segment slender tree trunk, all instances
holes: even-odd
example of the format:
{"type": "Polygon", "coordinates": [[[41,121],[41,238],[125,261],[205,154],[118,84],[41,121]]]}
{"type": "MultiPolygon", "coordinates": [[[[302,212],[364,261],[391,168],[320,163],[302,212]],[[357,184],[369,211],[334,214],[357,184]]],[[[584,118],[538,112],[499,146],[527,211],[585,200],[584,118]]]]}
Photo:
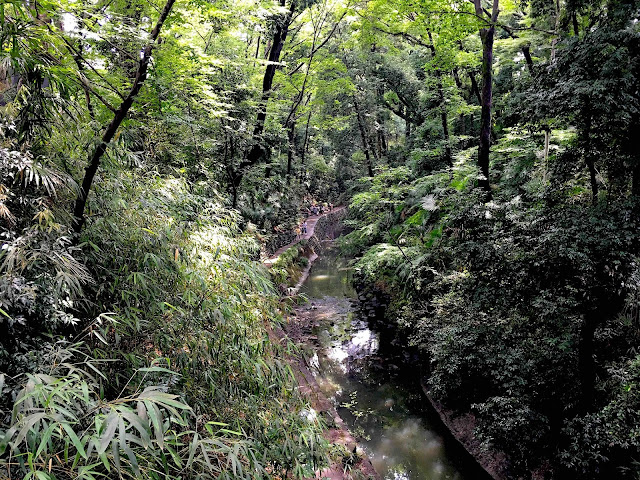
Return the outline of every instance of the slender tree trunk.
{"type": "MultiPolygon", "coordinates": [[[[280,58],[281,53],[284,46],[297,4],[297,0],[292,0],[288,12],[277,19],[275,31],[273,39],[266,44],[265,54],[269,62],[266,68],[263,78],[263,83],[262,94],[252,138],[253,143],[244,159],[240,164],[237,169],[233,169],[232,178],[232,187],[234,191],[234,197],[237,196],[237,191],[242,181],[246,169],[260,161],[267,153],[262,143],[262,135],[264,131],[266,119],[268,102],[271,94],[273,82],[280,58]]],[[[280,0],[279,5],[285,7],[285,0],[280,0]]],[[[271,174],[268,169],[267,173],[271,174]]]]}
{"type": "Polygon", "coordinates": [[[545,125],[544,130],[544,146],[543,167],[544,171],[543,175],[543,179],[546,180],[547,176],[548,164],[548,160],[550,140],[550,127],[545,125]]]}
{"type": "Polygon", "coordinates": [[[462,82],[460,78],[458,69],[456,66],[452,71],[452,75],[454,79],[456,85],[458,89],[462,90],[462,82]]]}
{"type": "Polygon", "coordinates": [[[366,121],[363,114],[362,116],[362,125],[364,129],[370,149],[369,150],[372,155],[374,159],[377,165],[380,159],[378,154],[377,143],[377,131],[375,136],[371,133],[369,129],[366,121]]]}
{"type": "Polygon", "coordinates": [[[405,118],[405,146],[410,149],[411,139],[411,129],[412,125],[409,116],[408,111],[408,107],[406,110],[407,114],[405,118]]]}
{"type": "Polygon", "coordinates": [[[555,14],[554,33],[554,37],[552,41],[551,48],[551,53],[550,57],[551,63],[555,63],[556,57],[557,44],[559,40],[560,20],[560,0],[555,0],[555,14]]]}
{"type": "MultiPolygon", "coordinates": [[[[385,134],[385,124],[383,115],[380,107],[378,107],[376,113],[376,142],[378,155],[376,157],[381,158],[386,155],[387,152],[385,134]]],[[[377,90],[378,101],[378,105],[384,105],[384,90],[382,87],[378,87],[377,90]]]]}
{"type": "Polygon", "coordinates": [[[526,61],[527,67],[531,76],[533,77],[534,75],[534,65],[530,51],[530,46],[528,45],[524,45],[521,49],[526,61]]]}
{"type": "MultiPolygon", "coordinates": [[[[474,72],[468,69],[467,73],[470,79],[471,85],[471,94],[476,96],[479,105],[483,104],[482,103],[481,96],[475,76],[474,72]]],[[[458,88],[462,88],[462,83],[459,78],[457,74],[457,70],[454,69],[454,77],[458,86],[458,88]]],[[[458,46],[460,51],[464,53],[464,49],[462,41],[458,41],[458,46]]],[[[477,5],[476,7],[476,13],[477,11],[477,5]]]]}
{"type": "Polygon", "coordinates": [[[170,13],[176,0],[167,0],[155,26],[151,33],[149,42],[143,51],[131,90],[117,109],[111,122],[105,130],[100,143],[91,154],[81,186],[81,189],[76,199],[73,211],[73,219],[72,228],[75,234],[79,234],[85,222],[84,212],[88,196],[95,176],[98,170],[101,159],[123,120],[127,117],[128,112],[147,77],[147,71],[153,48],[164,22],[170,13]]]}
{"type": "Polygon", "coordinates": [[[469,71],[468,74],[471,84],[471,90],[472,92],[476,97],[479,105],[482,105],[482,100],[481,95],[478,84],[476,80],[475,75],[472,71],[469,71]]]}
{"type": "MultiPolygon", "coordinates": [[[[480,29],[480,34],[483,50],[482,73],[481,126],[478,155],[478,164],[480,168],[482,178],[478,181],[478,186],[485,190],[488,199],[491,199],[491,193],[489,177],[489,157],[491,140],[492,90],[492,76],[493,48],[495,31],[495,27],[499,13],[499,0],[493,0],[492,12],[486,26],[480,29]]],[[[482,5],[481,0],[473,0],[476,14],[480,18],[484,17],[485,12],[482,5]]]]}
{"type": "Polygon", "coordinates": [[[354,107],[355,107],[358,126],[361,136],[362,143],[363,149],[365,155],[367,166],[368,176],[373,177],[374,176],[373,167],[370,155],[369,149],[369,145],[367,137],[367,133],[364,125],[361,111],[355,95],[353,97],[354,107]]]}
{"type": "MultiPolygon", "coordinates": [[[[91,119],[95,121],[95,115],[93,107],[91,101],[90,93],[90,89],[87,83],[82,78],[81,84],[85,94],[85,98],[87,109],[91,119]]],[[[73,56],[79,72],[81,76],[83,76],[84,66],[82,62],[82,54],[84,47],[82,39],[79,39],[77,46],[77,52],[73,56]]],[[[82,18],[84,19],[84,13],[82,18]]]]}
{"type": "Polygon", "coordinates": [[[480,140],[478,156],[478,164],[480,168],[482,177],[479,182],[479,186],[485,190],[490,196],[489,167],[489,159],[491,140],[492,93],[492,75],[493,47],[495,30],[495,26],[492,25],[486,28],[483,28],[480,32],[483,48],[482,79],[481,123],[480,140]]]}
{"type": "MultiPolygon", "coordinates": [[[[270,96],[274,78],[280,60],[280,56],[285,43],[288,32],[296,7],[296,0],[292,0],[288,12],[276,22],[276,27],[269,54],[268,61],[263,80],[262,96],[253,133],[253,145],[248,154],[247,159],[241,170],[258,162],[266,153],[261,141],[262,133],[263,135],[266,120],[268,100],[270,96]]],[[[280,0],[280,7],[285,7],[285,0],[280,0]]]]}
{"type": "Polygon", "coordinates": [[[380,140],[381,144],[382,154],[385,155],[388,153],[388,143],[386,135],[384,130],[380,130],[380,140]]]}
{"type": "Polygon", "coordinates": [[[311,114],[311,110],[309,110],[307,121],[305,127],[304,141],[302,150],[301,155],[301,165],[304,165],[306,157],[307,152],[308,154],[309,136],[309,129],[311,114]]]}

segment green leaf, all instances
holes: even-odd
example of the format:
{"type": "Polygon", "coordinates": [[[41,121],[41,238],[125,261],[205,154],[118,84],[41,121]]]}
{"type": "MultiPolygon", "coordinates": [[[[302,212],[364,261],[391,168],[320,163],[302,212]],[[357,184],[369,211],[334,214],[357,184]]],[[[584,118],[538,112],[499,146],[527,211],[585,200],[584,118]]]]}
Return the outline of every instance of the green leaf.
{"type": "Polygon", "coordinates": [[[62,426],[67,433],[77,451],[83,458],[87,459],[87,455],[84,447],[80,440],[69,424],[63,422],[62,426]]]}
{"type": "Polygon", "coordinates": [[[161,413],[156,404],[146,399],[144,402],[148,415],[151,420],[154,430],[156,441],[161,450],[164,446],[164,434],[162,424],[162,418],[161,413]]]}
{"type": "Polygon", "coordinates": [[[59,424],[53,422],[47,429],[44,433],[42,437],[38,448],[35,455],[36,460],[40,455],[43,451],[46,451],[47,445],[51,437],[53,431],[59,424]]]}
{"type": "Polygon", "coordinates": [[[47,417],[48,414],[41,412],[30,415],[23,420],[23,426],[17,436],[14,442],[18,446],[24,439],[31,428],[43,419],[47,417]]]}
{"type": "Polygon", "coordinates": [[[93,335],[100,340],[103,344],[108,345],[108,342],[98,330],[99,329],[95,329],[93,330],[92,331],[93,335]]]}
{"type": "Polygon", "coordinates": [[[155,372],[168,373],[172,375],[180,376],[182,375],[167,368],[156,366],[153,367],[146,367],[138,369],[138,371],[143,372],[155,372]]]}
{"type": "Polygon", "coordinates": [[[189,455],[187,463],[187,468],[189,468],[190,467],[192,463],[197,449],[198,443],[198,433],[194,432],[192,441],[189,448],[189,455]]]}
{"type": "Polygon", "coordinates": [[[143,422],[139,416],[130,412],[122,410],[121,414],[140,434],[140,438],[145,449],[149,447],[150,442],[150,438],[149,433],[147,429],[148,428],[143,422]]]}
{"type": "Polygon", "coordinates": [[[105,425],[102,435],[100,439],[100,443],[97,449],[97,453],[100,455],[104,453],[111,442],[113,438],[118,425],[118,416],[115,412],[111,412],[107,417],[105,421],[105,425]]]}

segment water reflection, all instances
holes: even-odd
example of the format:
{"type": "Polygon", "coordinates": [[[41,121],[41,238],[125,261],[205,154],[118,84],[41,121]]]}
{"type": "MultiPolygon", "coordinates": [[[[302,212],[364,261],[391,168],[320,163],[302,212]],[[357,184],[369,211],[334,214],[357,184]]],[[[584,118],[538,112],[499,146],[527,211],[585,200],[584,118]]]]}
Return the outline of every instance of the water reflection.
{"type": "Polygon", "coordinates": [[[369,329],[366,322],[354,317],[352,302],[355,296],[346,262],[330,252],[317,260],[307,281],[301,291],[310,298],[311,304],[307,308],[314,311],[315,324],[312,338],[317,339],[317,347],[311,356],[309,363],[316,372],[318,383],[328,397],[333,399],[339,412],[370,458],[377,472],[386,480],[462,480],[462,476],[452,465],[446,454],[442,441],[422,418],[412,413],[407,404],[408,393],[402,386],[391,381],[379,379],[375,369],[385,369],[384,359],[378,357],[379,338],[377,333],[369,329]]]}

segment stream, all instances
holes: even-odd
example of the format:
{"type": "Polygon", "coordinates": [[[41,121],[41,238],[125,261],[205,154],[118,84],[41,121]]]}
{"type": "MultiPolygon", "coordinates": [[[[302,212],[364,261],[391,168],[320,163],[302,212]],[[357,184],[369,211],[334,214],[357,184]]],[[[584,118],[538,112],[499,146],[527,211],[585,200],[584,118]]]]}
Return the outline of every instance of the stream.
{"type": "Polygon", "coordinates": [[[421,394],[402,379],[400,373],[403,367],[391,363],[380,353],[380,335],[370,328],[365,318],[359,318],[357,307],[357,296],[351,284],[352,271],[347,260],[338,256],[337,247],[329,246],[314,264],[309,275],[300,292],[309,298],[309,303],[300,308],[313,318],[308,343],[310,363],[317,381],[324,394],[335,404],[339,413],[381,477],[386,480],[461,480],[465,478],[455,466],[442,439],[420,412],[421,394]]]}

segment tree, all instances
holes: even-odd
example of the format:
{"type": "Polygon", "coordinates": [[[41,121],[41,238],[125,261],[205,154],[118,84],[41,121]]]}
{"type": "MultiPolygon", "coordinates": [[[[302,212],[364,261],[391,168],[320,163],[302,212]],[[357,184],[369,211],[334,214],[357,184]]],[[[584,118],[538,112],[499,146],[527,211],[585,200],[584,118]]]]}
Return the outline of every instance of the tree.
{"type": "Polygon", "coordinates": [[[104,131],[100,142],[91,155],[80,187],[80,191],[76,199],[73,211],[74,220],[72,226],[74,233],[79,234],[85,222],[84,211],[94,178],[98,170],[101,159],[115,135],[122,122],[126,118],[127,114],[147,77],[147,73],[152,51],[164,23],[169,15],[176,0],[167,0],[151,33],[148,44],[143,50],[131,89],[114,114],[113,118],[104,131]]]}
{"type": "Polygon", "coordinates": [[[493,56],[494,40],[496,24],[500,12],[499,7],[499,0],[493,0],[492,9],[489,15],[487,11],[488,20],[485,20],[485,11],[480,0],[474,0],[474,6],[476,15],[481,22],[486,22],[479,32],[482,43],[482,75],[481,117],[480,136],[478,154],[478,164],[482,176],[479,180],[478,185],[487,192],[487,198],[491,199],[491,194],[489,166],[489,158],[491,142],[491,132],[493,88],[493,56]]]}

